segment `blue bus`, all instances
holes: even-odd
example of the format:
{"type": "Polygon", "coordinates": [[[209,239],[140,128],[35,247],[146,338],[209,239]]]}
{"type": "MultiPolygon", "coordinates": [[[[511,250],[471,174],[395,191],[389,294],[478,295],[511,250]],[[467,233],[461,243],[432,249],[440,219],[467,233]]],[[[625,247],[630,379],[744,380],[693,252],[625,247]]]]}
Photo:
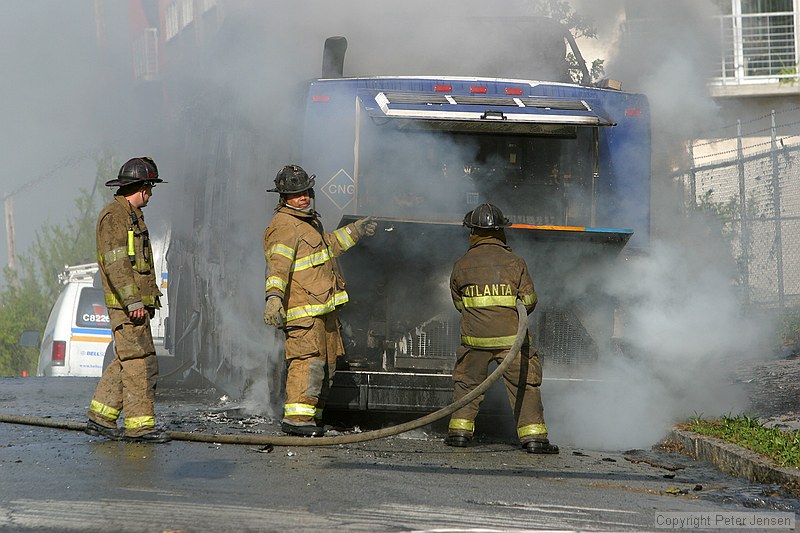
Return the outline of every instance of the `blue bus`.
{"type": "Polygon", "coordinates": [[[504,78],[425,76],[341,77],[345,40],[337,36],[326,43],[326,77],[312,81],[307,92],[299,162],[316,176],[316,207],[327,221],[346,223],[369,214],[379,220],[377,235],[340,257],[351,301],[341,312],[347,354],[340,363],[329,407],[361,410],[425,411],[447,405],[451,398],[451,371],[459,341],[459,317],[449,298],[448,281],[453,262],[467,250],[467,231],[461,226],[465,213],[484,202],[496,203],[513,224],[507,231],[510,246],[528,261],[541,302],[529,325],[549,376],[579,375],[616,347],[614,298],[591,286],[614,264],[623,248],[647,246],[650,215],[650,135],[647,97],[614,89],[570,83],[504,78]]]}
{"type": "MultiPolygon", "coordinates": [[[[330,37],[323,46],[322,75],[280,95],[297,95],[297,102],[269,95],[263,100],[272,106],[255,117],[235,115],[224,97],[185,111],[186,124],[175,127],[184,134],[184,207],[175,211],[169,256],[171,312],[167,344],[182,369],[192,368],[232,399],[267,394],[270,405],[281,406],[282,335],[261,323],[263,267],[259,238],[277,197],[252,192],[269,188],[275,171],[290,161],[316,175],[315,204],[328,231],[368,214],[378,218],[378,231],[339,258],[351,301],[340,312],[346,355],[340,360],[327,410],[421,412],[448,405],[452,394],[451,373],[459,340],[459,316],[450,299],[448,284],[453,263],[468,248],[468,233],[462,225],[464,214],[485,201],[498,205],[514,224],[506,231],[511,248],[527,260],[540,301],[528,324],[545,368],[545,379],[574,379],[591,374],[592,366],[619,354],[621,312],[604,282],[633,251],[648,246],[650,212],[650,120],[647,97],[622,91],[616,81],[593,83],[568,30],[550,20],[517,20],[501,25],[482,19],[470,19],[461,36],[494,35],[497,27],[514,28],[526,45],[507,48],[495,62],[482,40],[473,38],[420,43],[413,52],[406,31],[395,37],[381,33],[381,46],[403,51],[401,59],[420,69],[421,75],[385,75],[398,67],[395,61],[375,50],[366,55],[380,63],[366,75],[344,76],[345,37],[330,37]],[[578,61],[580,83],[573,82],[566,56],[567,44],[578,61]],[[266,119],[280,132],[266,140],[258,131],[266,119]],[[472,67],[483,75],[464,75],[472,67]]],[[[296,83],[275,72],[270,84],[296,83]]],[[[435,27],[414,38],[436,36],[435,27]]]]}

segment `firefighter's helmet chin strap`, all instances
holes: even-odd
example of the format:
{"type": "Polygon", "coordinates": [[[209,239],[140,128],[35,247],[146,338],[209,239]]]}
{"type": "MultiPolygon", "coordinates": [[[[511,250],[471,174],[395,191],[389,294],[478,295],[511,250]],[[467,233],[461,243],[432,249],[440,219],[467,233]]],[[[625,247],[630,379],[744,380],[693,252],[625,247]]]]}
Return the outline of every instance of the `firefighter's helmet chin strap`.
{"type": "Polygon", "coordinates": [[[303,209],[297,208],[289,205],[282,201],[281,202],[281,207],[285,207],[303,214],[311,216],[320,216],[318,212],[314,208],[316,204],[312,201],[308,208],[303,209]]]}
{"type": "Polygon", "coordinates": [[[286,197],[284,193],[280,194],[280,198],[279,202],[278,207],[286,207],[292,210],[297,211],[306,215],[321,217],[321,215],[315,209],[316,205],[316,201],[314,188],[309,189],[309,195],[311,202],[307,208],[303,209],[298,208],[290,205],[286,202],[286,197]]]}

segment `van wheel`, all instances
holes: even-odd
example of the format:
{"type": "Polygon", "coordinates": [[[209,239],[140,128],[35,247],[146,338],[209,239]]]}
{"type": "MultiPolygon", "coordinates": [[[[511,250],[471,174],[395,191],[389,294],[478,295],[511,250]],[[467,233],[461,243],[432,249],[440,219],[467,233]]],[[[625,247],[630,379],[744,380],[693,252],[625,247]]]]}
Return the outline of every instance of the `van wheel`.
{"type": "Polygon", "coordinates": [[[106,349],[103,362],[103,366],[102,368],[104,373],[108,366],[115,357],[114,341],[111,341],[108,345],[106,349]]]}

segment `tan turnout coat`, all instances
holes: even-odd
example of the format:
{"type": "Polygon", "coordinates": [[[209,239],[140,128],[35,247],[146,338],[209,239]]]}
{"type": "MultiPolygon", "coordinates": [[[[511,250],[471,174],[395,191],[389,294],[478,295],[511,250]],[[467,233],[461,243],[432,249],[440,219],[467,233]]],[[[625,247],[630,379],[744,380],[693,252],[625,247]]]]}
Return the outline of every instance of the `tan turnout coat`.
{"type": "Polygon", "coordinates": [[[451,296],[456,307],[461,314],[461,343],[466,346],[485,349],[510,348],[515,338],[518,324],[516,300],[521,299],[529,314],[534,308],[538,299],[525,260],[512,252],[510,247],[497,238],[490,237],[477,241],[454,265],[450,281],[451,296]]]}
{"type": "Polygon", "coordinates": [[[360,239],[353,223],[331,232],[325,232],[316,214],[308,214],[283,206],[277,210],[264,235],[264,251],[267,264],[266,297],[277,296],[283,299],[287,326],[307,326],[313,317],[323,315],[347,303],[348,299],[344,280],[336,264],[336,257],[356,244],[360,239]]]}

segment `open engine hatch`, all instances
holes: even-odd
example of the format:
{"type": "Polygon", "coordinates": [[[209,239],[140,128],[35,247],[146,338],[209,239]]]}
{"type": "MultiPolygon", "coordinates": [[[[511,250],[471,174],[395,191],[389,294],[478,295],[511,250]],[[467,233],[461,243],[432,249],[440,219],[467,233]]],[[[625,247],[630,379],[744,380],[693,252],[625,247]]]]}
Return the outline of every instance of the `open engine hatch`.
{"type": "MultiPolygon", "coordinates": [[[[584,242],[613,245],[623,248],[634,233],[632,229],[608,228],[598,228],[579,226],[537,225],[521,223],[514,223],[505,229],[509,238],[509,243],[513,246],[515,239],[520,238],[527,241],[550,242],[555,241],[574,242],[584,242]]],[[[406,240],[416,238],[432,239],[449,237],[462,244],[466,240],[467,231],[460,222],[395,218],[387,217],[373,217],[377,223],[375,245],[380,245],[393,240],[406,240]]],[[[339,227],[349,224],[364,216],[344,215],[340,222],[339,227]]]]}

